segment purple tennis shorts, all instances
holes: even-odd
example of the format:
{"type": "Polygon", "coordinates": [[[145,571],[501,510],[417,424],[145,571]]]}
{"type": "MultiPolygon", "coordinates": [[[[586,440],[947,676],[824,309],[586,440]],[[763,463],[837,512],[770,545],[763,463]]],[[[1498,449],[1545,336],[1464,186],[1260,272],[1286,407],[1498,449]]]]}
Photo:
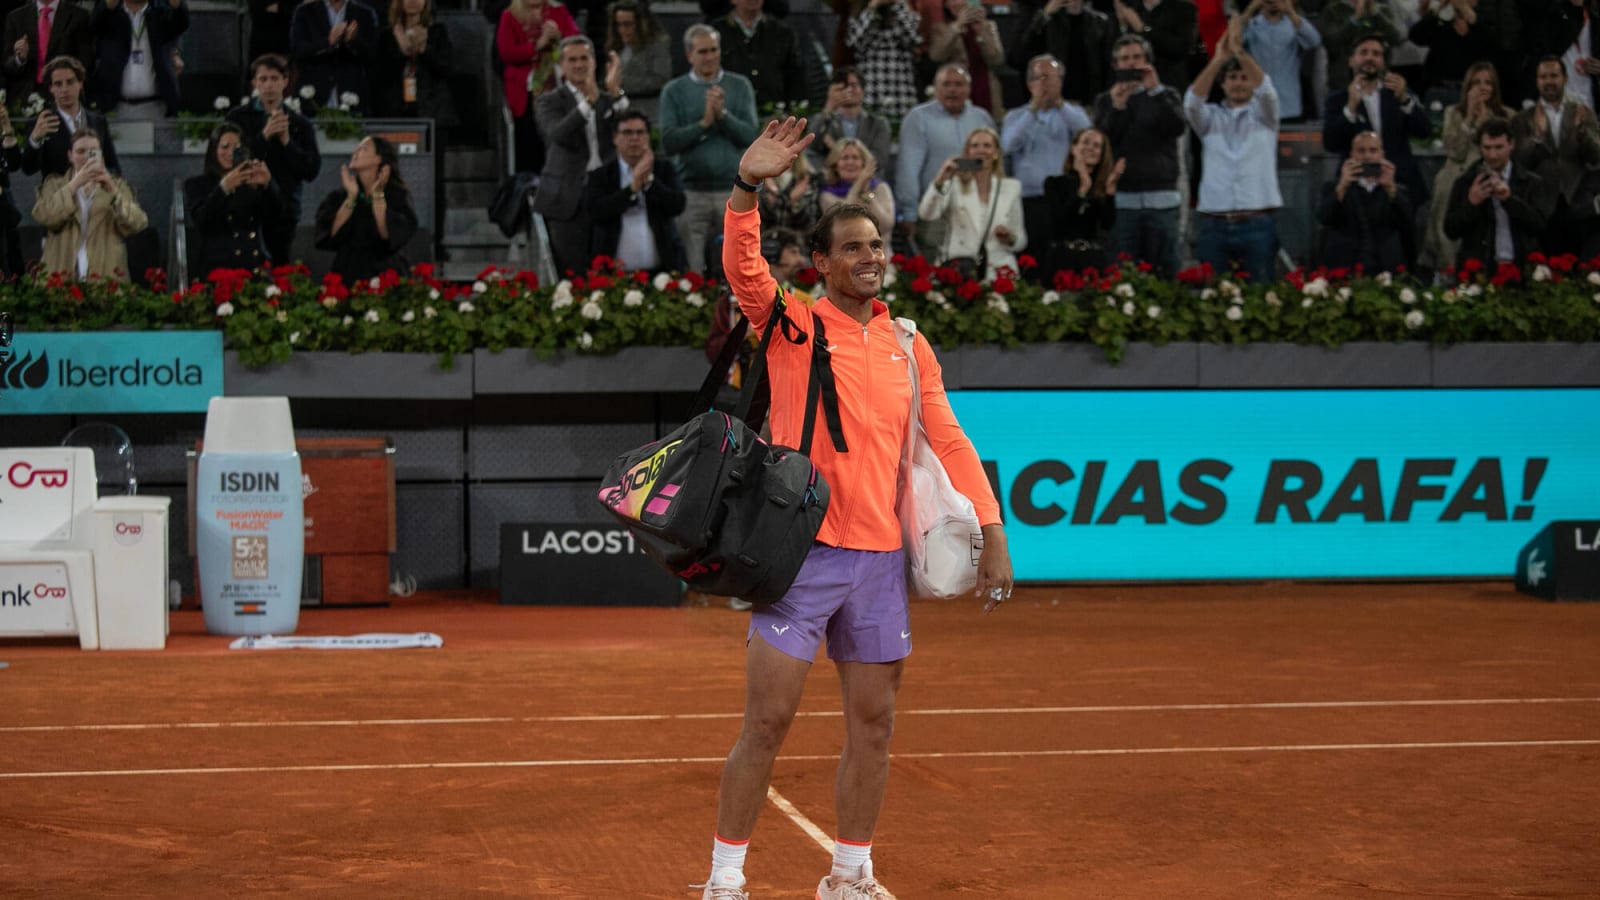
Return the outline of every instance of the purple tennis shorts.
{"type": "Polygon", "coordinates": [[[887,663],[905,658],[912,650],[903,551],[861,551],[815,544],[811,549],[795,581],[784,597],[764,608],[754,609],[747,640],[759,632],[765,642],[787,655],[809,662],[814,660],[825,635],[829,658],[837,662],[887,663]]]}

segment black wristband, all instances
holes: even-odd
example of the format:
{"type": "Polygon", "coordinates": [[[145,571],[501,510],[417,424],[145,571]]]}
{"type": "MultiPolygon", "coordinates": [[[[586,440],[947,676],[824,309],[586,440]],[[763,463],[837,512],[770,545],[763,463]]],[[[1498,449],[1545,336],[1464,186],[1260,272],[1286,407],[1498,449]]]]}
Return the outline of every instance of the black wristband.
{"type": "Polygon", "coordinates": [[[744,181],[740,175],[736,173],[732,183],[735,187],[750,193],[758,193],[760,190],[760,185],[756,184],[752,184],[744,181]]]}

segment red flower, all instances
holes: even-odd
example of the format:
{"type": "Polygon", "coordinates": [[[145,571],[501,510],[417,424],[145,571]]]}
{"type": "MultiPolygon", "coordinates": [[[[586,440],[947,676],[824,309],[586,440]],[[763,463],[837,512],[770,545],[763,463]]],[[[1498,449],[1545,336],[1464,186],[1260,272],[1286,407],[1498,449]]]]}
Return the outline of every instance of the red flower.
{"type": "Polygon", "coordinates": [[[955,267],[949,266],[939,266],[934,273],[938,281],[951,286],[959,285],[963,280],[961,274],[955,267]]]}
{"type": "Polygon", "coordinates": [[[1153,271],[1153,265],[1145,261],[1141,261],[1136,265],[1136,270],[1141,273],[1148,273],[1153,271]]]}
{"type": "Polygon", "coordinates": [[[525,290],[530,291],[536,290],[539,285],[538,277],[536,273],[531,271],[520,271],[515,276],[515,281],[519,284],[523,286],[525,290]]]}
{"type": "Polygon", "coordinates": [[[1065,270],[1057,271],[1053,280],[1053,287],[1059,291],[1077,291],[1082,289],[1083,283],[1082,277],[1076,273],[1065,270]]]}
{"type": "Polygon", "coordinates": [[[1015,288],[1015,284],[1013,280],[1004,276],[1000,276],[995,279],[992,284],[994,291],[1000,294],[1010,294],[1015,288]]]}
{"type": "Polygon", "coordinates": [[[931,292],[934,288],[933,282],[924,276],[919,276],[912,281],[911,286],[913,291],[921,293],[931,292]]]}
{"type": "Polygon", "coordinates": [[[181,289],[177,291],[173,291],[171,296],[174,304],[182,304],[186,295],[184,293],[181,289]]]}
{"type": "Polygon", "coordinates": [[[68,287],[68,294],[76,300],[82,301],[85,298],[81,289],[78,285],[75,284],[68,287]]]}
{"type": "Polygon", "coordinates": [[[1022,254],[1017,257],[1018,265],[1024,269],[1030,269],[1038,267],[1037,260],[1032,255],[1022,254]]]}
{"type": "Polygon", "coordinates": [[[816,284],[819,279],[819,274],[815,267],[806,267],[795,273],[794,280],[800,285],[809,287],[816,284]]]}
{"type": "Polygon", "coordinates": [[[650,282],[650,276],[647,270],[639,270],[635,272],[634,277],[635,282],[642,285],[650,282]]]}
{"type": "Polygon", "coordinates": [[[573,276],[571,279],[572,288],[576,291],[588,291],[587,280],[580,276],[573,276]]]}
{"type": "Polygon", "coordinates": [[[907,257],[901,253],[894,253],[890,260],[890,263],[897,268],[905,268],[907,261],[907,257]]]}
{"type": "Polygon", "coordinates": [[[1528,262],[1535,265],[1544,264],[1547,262],[1547,257],[1541,252],[1535,251],[1528,254],[1528,262]]]}
{"type": "Polygon", "coordinates": [[[983,290],[983,286],[977,281],[968,280],[960,285],[957,289],[957,294],[961,299],[970,301],[976,298],[983,290]]]}
{"type": "Polygon", "coordinates": [[[1469,275],[1477,273],[1483,269],[1483,262],[1475,258],[1468,258],[1462,262],[1459,268],[1462,275],[1469,275]]]}
{"type": "Polygon", "coordinates": [[[412,273],[418,277],[424,279],[432,278],[435,274],[436,269],[433,263],[421,262],[413,266],[412,273]]]}
{"type": "Polygon", "coordinates": [[[605,274],[593,274],[589,281],[590,289],[607,289],[613,287],[613,279],[605,274]]]}
{"type": "Polygon", "coordinates": [[[1571,271],[1577,263],[1577,255],[1569,253],[1549,258],[1549,264],[1556,272],[1566,273],[1571,271]]]}
{"type": "Polygon", "coordinates": [[[475,281],[487,280],[492,275],[498,272],[498,268],[495,264],[490,264],[476,275],[475,281]]]}
{"type": "Polygon", "coordinates": [[[1495,274],[1490,278],[1490,283],[1496,286],[1502,286],[1511,282],[1520,282],[1521,278],[1520,269],[1513,263],[1500,263],[1495,274]]]}
{"type": "Polygon", "coordinates": [[[690,285],[690,291],[698,291],[706,284],[706,280],[703,275],[696,271],[691,271],[684,273],[684,279],[688,281],[690,285]]]}
{"type": "Polygon", "coordinates": [[[1181,270],[1177,273],[1176,277],[1179,282],[1186,284],[1203,284],[1207,279],[1206,274],[1201,266],[1196,266],[1181,270]]]}

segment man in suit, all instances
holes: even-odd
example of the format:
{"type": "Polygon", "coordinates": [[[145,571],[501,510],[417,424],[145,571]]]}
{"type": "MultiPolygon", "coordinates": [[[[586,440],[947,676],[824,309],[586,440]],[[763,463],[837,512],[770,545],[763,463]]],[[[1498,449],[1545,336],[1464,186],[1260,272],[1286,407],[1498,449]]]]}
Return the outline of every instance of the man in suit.
{"type": "Polygon", "coordinates": [[[836,142],[844,138],[855,138],[868,147],[880,167],[886,168],[891,158],[892,130],[888,119],[864,109],[864,81],[857,70],[850,66],[839,66],[833,71],[823,111],[809,120],[808,129],[817,135],[807,152],[814,171],[824,172],[826,159],[836,142]]]}
{"type": "Polygon", "coordinates": [[[372,101],[369,76],[377,56],[379,20],[376,11],[357,0],[309,0],[296,7],[292,15],[290,40],[291,54],[300,71],[300,83],[312,85],[317,105],[339,106],[341,95],[349,93],[356,95],[355,109],[360,113],[370,109],[372,101]]]}
{"type": "Polygon", "coordinates": [[[293,238],[301,216],[303,186],[318,176],[321,162],[315,128],[308,119],[283,104],[284,93],[288,87],[288,60],[276,54],[266,54],[251,63],[252,83],[255,95],[251,101],[228,112],[225,118],[242,129],[251,158],[264,161],[273,181],[285,197],[281,218],[267,227],[264,236],[269,257],[278,265],[290,264],[293,238]]]}
{"type": "Polygon", "coordinates": [[[1580,191],[1586,170],[1600,169],[1600,132],[1594,112],[1567,95],[1567,69],[1559,57],[1547,56],[1538,63],[1536,72],[1537,102],[1516,114],[1512,121],[1516,164],[1539,175],[1553,194],[1555,206],[1542,240],[1543,250],[1548,255],[1576,252],[1579,247],[1581,232],[1570,213],[1581,205],[1580,191]]]}
{"type": "Polygon", "coordinates": [[[175,43],[189,28],[189,10],[183,0],[105,0],[96,10],[91,21],[97,41],[98,60],[91,92],[101,112],[118,111],[118,117],[124,119],[157,119],[176,116],[180,106],[178,80],[174,62],[175,43]]]}
{"type": "Polygon", "coordinates": [[[627,103],[620,89],[621,67],[616,65],[609,70],[604,93],[596,82],[593,44],[585,35],[574,35],[561,40],[559,63],[563,84],[537,98],[536,121],[548,151],[533,209],[545,218],[557,271],[587,271],[592,227],[590,215],[583,202],[587,174],[614,162],[615,152],[612,135],[616,115],[627,103]]]}
{"type": "Polygon", "coordinates": [[[1450,193],[1444,227],[1447,237],[1460,241],[1458,259],[1476,258],[1492,269],[1498,263],[1522,264],[1531,252],[1537,251],[1553,205],[1553,197],[1544,181],[1524,166],[1512,164],[1515,143],[1510,122],[1497,118],[1480,125],[1477,138],[1482,163],[1459,176],[1450,193]]]}
{"type": "Polygon", "coordinates": [[[1530,32],[1529,47],[1535,54],[1551,54],[1561,59],[1569,77],[1568,92],[1582,104],[1594,111],[1600,98],[1600,38],[1595,22],[1600,22],[1600,3],[1595,0],[1548,0],[1536,15],[1527,15],[1526,26],[1530,32]]]}
{"type": "Polygon", "coordinates": [[[94,64],[93,32],[89,14],[68,0],[50,0],[41,3],[30,0],[9,13],[6,18],[3,38],[4,68],[7,78],[8,95],[15,102],[25,99],[30,92],[48,96],[47,62],[62,56],[74,57],[86,69],[94,64]]]}
{"type": "Polygon", "coordinates": [[[1380,135],[1369,131],[1357,135],[1352,144],[1350,156],[1342,164],[1339,176],[1324,185],[1318,216],[1323,228],[1323,265],[1332,268],[1353,268],[1360,265],[1367,274],[1398,271],[1402,267],[1410,268],[1411,260],[1405,254],[1400,235],[1411,229],[1414,209],[1405,187],[1397,182],[1395,165],[1384,158],[1380,135]]]}
{"type": "Polygon", "coordinates": [[[649,121],[643,112],[629,108],[616,115],[614,136],[617,159],[589,174],[584,204],[593,218],[591,253],[619,259],[626,270],[683,271],[688,264],[675,219],[686,208],[686,197],[674,164],[668,159],[655,156],[650,145],[649,121]]]}
{"type": "Polygon", "coordinates": [[[1420,204],[1426,201],[1429,190],[1411,148],[1411,139],[1431,137],[1432,127],[1427,112],[1410,92],[1403,77],[1387,69],[1387,48],[1381,36],[1372,33],[1357,40],[1349,59],[1352,78],[1343,94],[1331,94],[1325,106],[1324,144],[1326,151],[1348,157],[1355,135],[1371,130],[1381,136],[1385,158],[1394,164],[1399,182],[1405,185],[1413,201],[1420,204]]]}
{"type": "Polygon", "coordinates": [[[795,102],[806,98],[805,70],[796,33],[782,21],[763,12],[763,0],[732,0],[732,12],[710,22],[721,33],[722,63],[727,70],[747,77],[752,83],[758,107],[770,104],[795,102]]]}
{"type": "Polygon", "coordinates": [[[71,167],[69,152],[73,135],[86,127],[100,135],[100,148],[105,168],[113,174],[120,174],[120,168],[106,118],[101,114],[88,110],[82,103],[85,73],[83,65],[73,57],[59,57],[46,64],[45,75],[53,101],[36,119],[31,133],[22,150],[21,170],[27,174],[40,173],[42,177],[66,173],[71,167]]]}

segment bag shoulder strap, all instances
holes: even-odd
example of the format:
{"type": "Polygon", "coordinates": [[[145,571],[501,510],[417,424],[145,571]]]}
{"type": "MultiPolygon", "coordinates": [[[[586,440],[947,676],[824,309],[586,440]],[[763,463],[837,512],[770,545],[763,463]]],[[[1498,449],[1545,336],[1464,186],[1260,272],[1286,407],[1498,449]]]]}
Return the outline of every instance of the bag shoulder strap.
{"type": "Polygon", "coordinates": [[[820,397],[827,429],[836,452],[843,453],[849,451],[843,433],[835,381],[831,366],[831,358],[824,324],[820,316],[813,314],[813,345],[804,420],[800,445],[797,449],[804,455],[809,456],[814,431],[817,406],[820,397]]]}
{"type": "MultiPolygon", "coordinates": [[[[806,336],[796,328],[785,312],[786,302],[780,288],[759,345],[744,380],[734,415],[742,420],[746,420],[755,398],[756,392],[766,368],[766,350],[781,322],[785,338],[796,344],[804,343],[806,336]]],[[[748,332],[749,320],[741,314],[739,321],[731,329],[717,359],[713,363],[694,398],[689,413],[690,418],[710,408],[720,385],[725,382],[748,332]]],[[[745,422],[752,430],[760,431],[762,421],[745,422]]]]}

